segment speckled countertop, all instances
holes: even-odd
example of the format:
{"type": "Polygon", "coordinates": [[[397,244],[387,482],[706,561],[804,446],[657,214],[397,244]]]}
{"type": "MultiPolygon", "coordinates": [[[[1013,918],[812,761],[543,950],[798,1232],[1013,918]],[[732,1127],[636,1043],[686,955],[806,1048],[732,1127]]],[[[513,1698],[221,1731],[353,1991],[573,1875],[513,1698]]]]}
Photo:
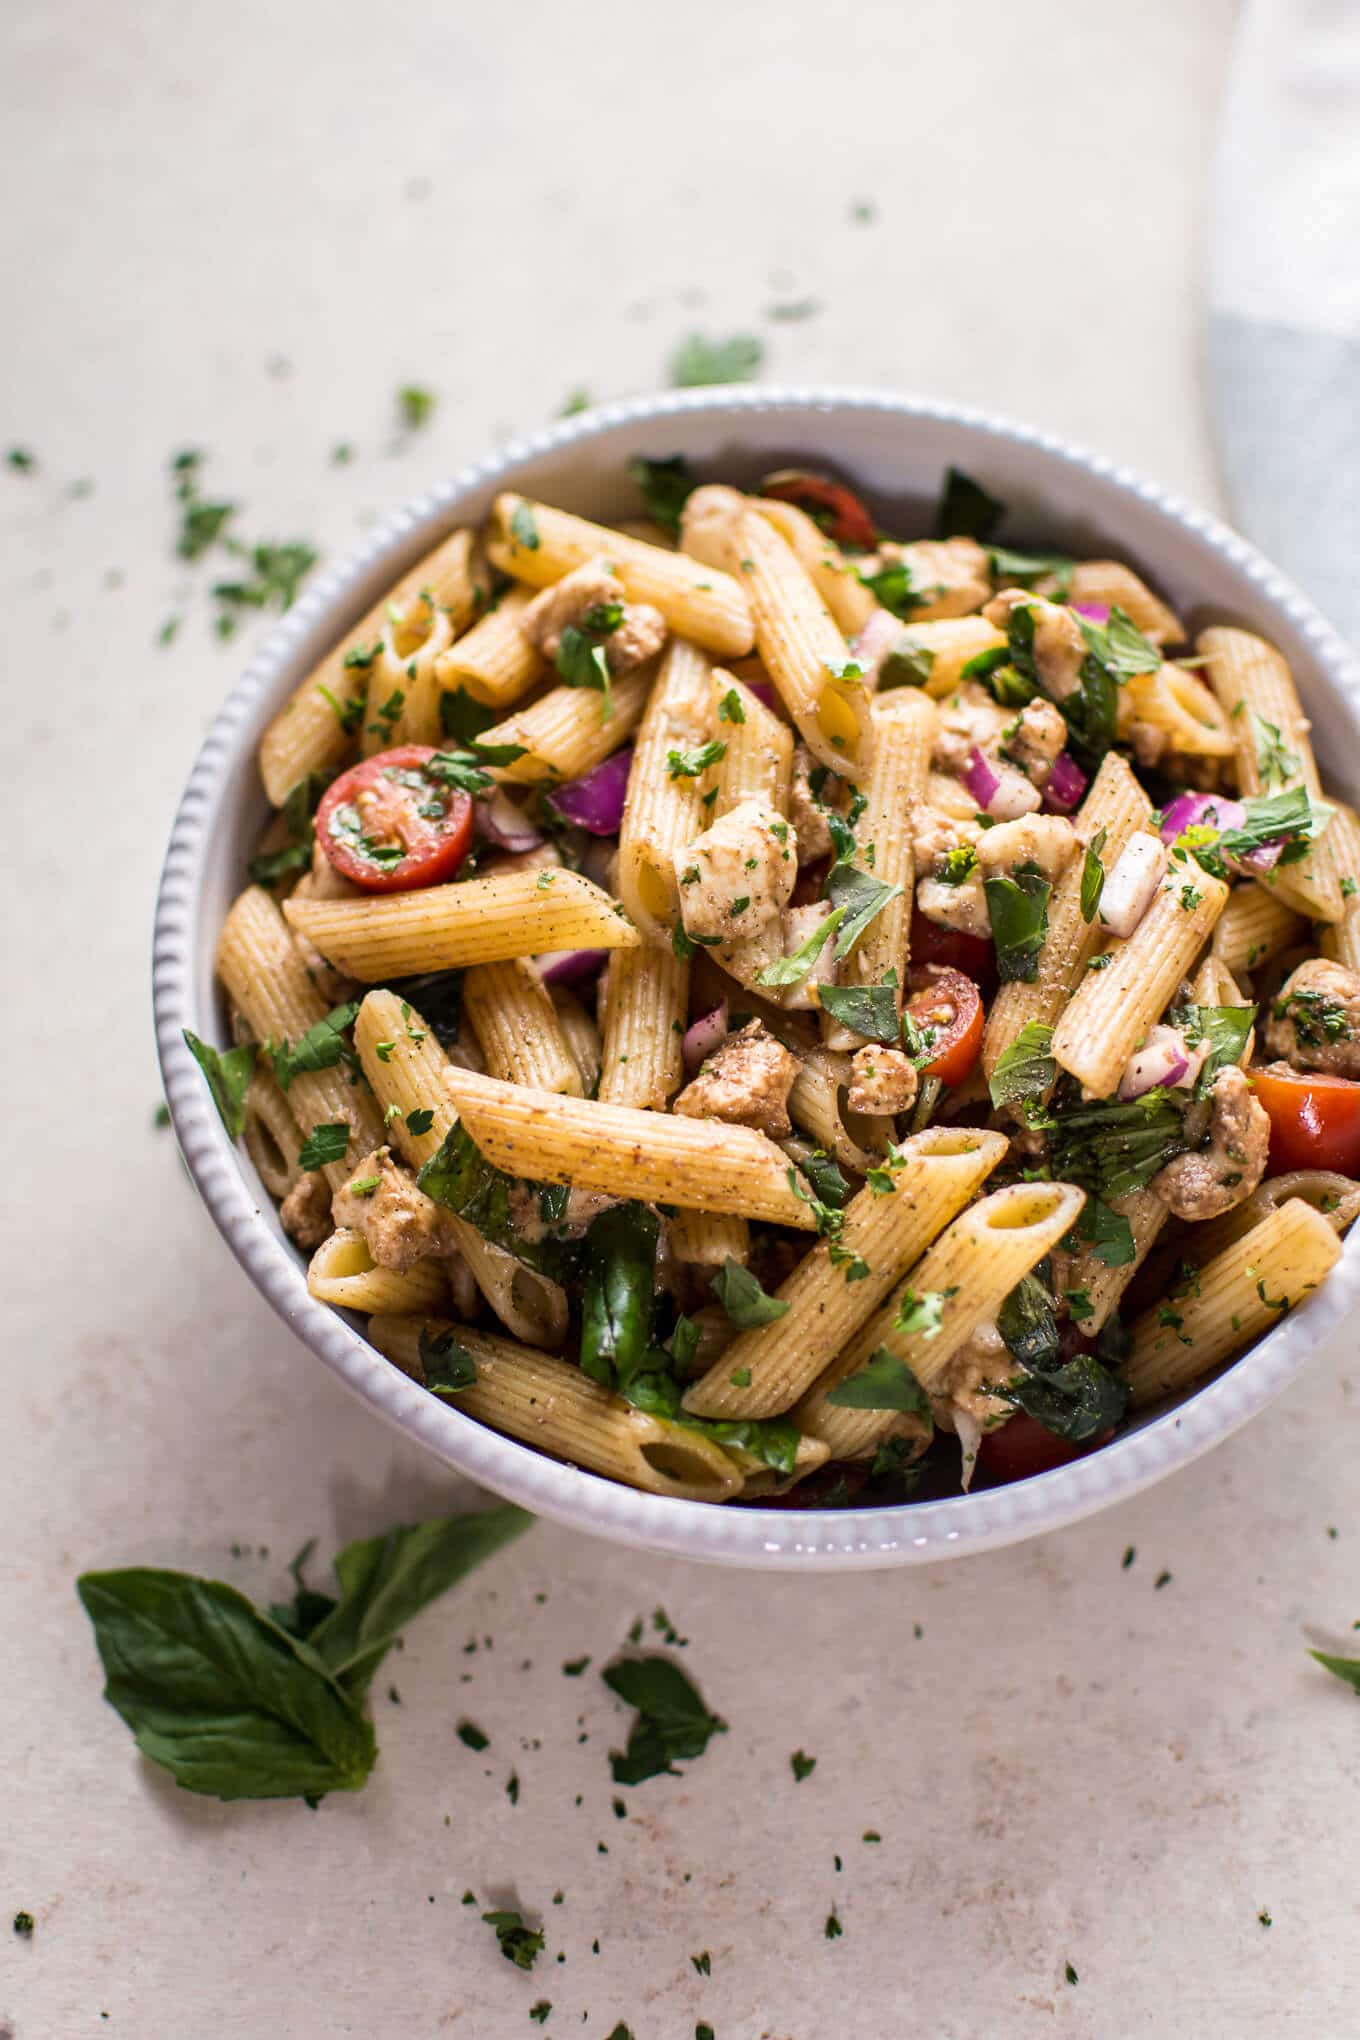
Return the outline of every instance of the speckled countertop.
{"type": "Polygon", "coordinates": [[[1036,1544],[927,1571],[812,1581],[703,1571],[537,1527],[413,1628],[376,1711],[383,1757],[362,1796],[230,1808],[188,1798],[143,1764],[108,1708],[72,1580],[81,1567],[148,1561],[215,1573],[267,1597],[291,1553],[459,1505],[458,1485],[353,1404],[256,1299],[195,1202],[155,1111],[146,968],[153,883],[178,786],[242,648],[212,642],[205,574],[176,567],[166,458],[185,443],[209,449],[204,486],[240,501],[242,529],[344,549],[367,517],[586,388],[600,397],[656,385],[682,332],[762,332],[771,376],[900,384],[985,403],[1091,441],[1213,504],[1196,362],[1198,196],[1234,12],[1225,0],[879,9],[844,31],[811,4],[479,10],[412,4],[47,0],[0,23],[4,439],[33,449],[35,472],[1,469],[7,735],[8,1178],[3,1515],[5,1795],[0,1830],[0,2032],[13,2040],[521,2036],[546,1998],[548,2034],[664,2040],[875,2040],[1180,2033],[1338,2040],[1355,2029],[1357,1712],[1304,1654],[1310,1635],[1345,1639],[1360,1611],[1350,1355],[1321,1355],[1290,1398],[1184,1474],[1112,1513],[1036,1544]],[[687,1640],[680,1657],[730,1727],[686,1773],[614,1797],[606,1756],[622,1717],[597,1675],[634,1620],[662,1606],[687,1640]],[[501,1960],[464,1891],[545,1917],[549,1944],[532,1976],[501,1960]],[[413,379],[439,392],[433,422],[400,441],[392,392],[413,379]],[[491,1737],[476,1755],[454,1733],[466,1714],[491,1737]]]}

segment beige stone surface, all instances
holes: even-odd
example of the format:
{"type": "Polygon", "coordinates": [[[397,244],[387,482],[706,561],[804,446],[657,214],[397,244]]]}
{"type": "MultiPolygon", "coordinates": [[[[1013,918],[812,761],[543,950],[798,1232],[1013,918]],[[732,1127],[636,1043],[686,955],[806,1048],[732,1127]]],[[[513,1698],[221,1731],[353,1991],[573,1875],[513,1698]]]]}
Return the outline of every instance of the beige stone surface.
{"type": "Polygon", "coordinates": [[[0,1688],[0,2032],[17,2040],[330,2040],[330,2035],[515,2040],[547,1997],[547,2035],[687,2040],[701,2019],[723,2040],[991,2040],[991,2036],[1223,2035],[1335,2040],[1356,2030],[1356,1707],[1303,1653],[1316,1629],[1344,1648],[1360,1609],[1351,1355],[1322,1355],[1291,1396],[1207,1460],[1116,1512],[1040,1543],[930,1571],[811,1581],[703,1571],[540,1527],[414,1628],[376,1709],[383,1756],[366,1793],[320,1807],[193,1801],[144,1766],[106,1706],[72,1579],[83,1566],[169,1562],[274,1592],[290,1553],[458,1503],[457,1485],[352,1404],[253,1295],[190,1193],[156,1106],[146,978],[152,890],[178,787],[241,652],[210,640],[203,573],[176,566],[166,457],[196,443],[253,536],[309,535],[339,553],[364,520],[508,433],[549,418],[576,384],[601,396],[654,387],[685,330],[764,332],[770,377],[891,383],[984,402],[1094,442],[1204,500],[1215,497],[1196,371],[1200,191],[1233,12],[1226,0],[820,7],[411,4],[13,0],[0,19],[0,273],[7,281],[1,438],[34,448],[35,475],[0,468],[5,679],[6,1263],[0,1570],[7,1662],[0,1688]],[[596,1674],[635,1619],[663,1604],[689,1641],[683,1659],[731,1727],[685,1776],[642,1785],[616,1820],[606,1756],[623,1723],[596,1674]],[[549,1951],[531,1977],[507,1964],[462,1893],[544,1914],[549,1951]],[[409,379],[440,393],[432,426],[398,443],[391,393],[409,379]],[[465,1713],[492,1736],[481,1758],[455,1739],[465,1713]],[[768,308],[809,299],[817,316],[771,321],[768,308]],[[20,1906],[37,1916],[31,1944],[7,1930],[20,1906]],[[796,1785],[788,1755],[801,1747],[818,1767],[796,1785]],[[170,613],[186,617],[173,647],[153,642],[170,613]]]}

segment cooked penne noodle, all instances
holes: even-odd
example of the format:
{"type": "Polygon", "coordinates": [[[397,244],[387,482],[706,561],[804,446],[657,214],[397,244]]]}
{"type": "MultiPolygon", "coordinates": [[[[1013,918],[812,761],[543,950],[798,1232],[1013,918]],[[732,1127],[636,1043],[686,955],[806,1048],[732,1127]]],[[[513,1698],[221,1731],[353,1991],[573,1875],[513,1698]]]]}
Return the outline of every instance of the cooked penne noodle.
{"type": "Polygon", "coordinates": [[[402,611],[388,618],[376,657],[370,667],[366,712],[361,728],[360,751],[366,756],[406,743],[438,744],[442,736],[441,693],[434,671],[435,661],[453,640],[453,625],[450,616],[427,594],[418,600],[413,621],[402,611]],[[423,633],[406,653],[397,646],[412,639],[423,622],[423,633]]]}
{"type": "MultiPolygon", "coordinates": [[[[238,897],[225,920],[218,944],[217,972],[231,1000],[260,1042],[294,1046],[328,1014],[327,1003],[313,985],[275,902],[262,888],[252,886],[238,897]]],[[[348,1180],[352,1162],[382,1142],[381,1122],[370,1095],[347,1065],[342,1061],[328,1068],[298,1071],[292,1078],[285,1097],[304,1135],[315,1125],[346,1122],[352,1128],[347,1160],[328,1165],[324,1172],[333,1190],[348,1180]]]]}
{"type": "Polygon", "coordinates": [[[1168,753],[1174,756],[1229,757],[1236,749],[1225,712],[1212,692],[1196,675],[1168,662],[1153,672],[1129,676],[1120,695],[1119,724],[1121,736],[1136,722],[1165,732],[1168,753]]]}
{"type": "MultiPolygon", "coordinates": [[[[1216,626],[1200,633],[1196,649],[1208,659],[1205,672],[1227,717],[1234,740],[1239,790],[1245,795],[1276,794],[1302,785],[1313,799],[1321,798],[1321,784],[1309,735],[1310,729],[1289,666],[1277,649],[1249,632],[1216,626]]],[[[1334,922],[1342,918],[1344,901],[1326,830],[1300,861],[1278,865],[1258,882],[1306,917],[1334,922]]]]}
{"type": "Polygon", "coordinates": [[[380,1316],[369,1325],[369,1335],[376,1347],[416,1381],[425,1382],[420,1353],[421,1334],[452,1335],[476,1365],[474,1385],[448,1396],[449,1406],[572,1464],[652,1493],[692,1500],[721,1501],[738,1492],[743,1477],[733,1458],[701,1434],[636,1410],[583,1375],[576,1367],[479,1330],[442,1319],[413,1316],[380,1316]]]}
{"type": "Polygon", "coordinates": [[[1111,966],[1099,972],[1088,972],[1055,1026],[1052,1056],[1095,1097],[1111,1095],[1130,1057],[1149,1028],[1161,1015],[1210,934],[1228,897],[1228,886],[1207,872],[1188,854],[1170,866],[1165,879],[1130,938],[1111,945],[1111,966]]]}
{"type": "Polygon", "coordinates": [[[246,1148],[268,1193],[281,1203],[303,1175],[300,1157],[304,1138],[286,1098],[271,1073],[257,1065],[246,1094],[243,1136],[246,1148]]]}
{"type": "Polygon", "coordinates": [[[1086,605],[1118,606],[1141,633],[1158,645],[1184,643],[1187,634],[1175,612],[1128,566],[1110,560],[1075,561],[1070,568],[1064,592],[1055,576],[1036,582],[1035,591],[1056,600],[1086,605]]]}
{"type": "Polygon", "coordinates": [[[789,1092],[788,1109],[792,1121],[839,1164],[863,1175],[881,1158],[892,1132],[892,1121],[851,1112],[841,1101],[850,1079],[849,1058],[820,1046],[803,1051],[802,1065],[789,1092]]]}
{"type": "Polygon", "coordinates": [[[314,1253],[309,1264],[307,1279],[309,1292],[320,1301],[360,1312],[424,1312],[435,1308],[445,1295],[447,1286],[444,1268],[435,1260],[420,1260],[404,1273],[375,1265],[363,1233],[341,1228],[334,1231],[314,1253]]]}
{"type": "Polygon", "coordinates": [[[903,1421],[894,1411],[843,1407],[828,1400],[831,1392],[883,1348],[907,1365],[928,1394],[947,1392],[950,1362],[983,1321],[993,1318],[1011,1289],[1071,1229],[1086,1199],[1074,1186],[1055,1183],[1021,1183],[991,1192],[954,1219],[911,1271],[906,1282],[860,1329],[845,1350],[829,1364],[793,1413],[799,1429],[826,1442],[834,1459],[868,1458],[903,1421]],[[940,1298],[938,1325],[903,1333],[896,1321],[905,1301],[929,1295],[940,1298]]]}
{"type": "MultiPolygon", "coordinates": [[[[1086,980],[1091,960],[1103,942],[1103,931],[1097,914],[1087,920],[1081,911],[1085,857],[1078,854],[1059,878],[1048,905],[1048,931],[1033,982],[1013,981],[1000,986],[987,1018],[982,1055],[983,1068],[989,1079],[1003,1053],[1030,1021],[1055,1027],[1071,994],[1086,980]]],[[[1089,846],[1102,829],[1106,837],[1099,854],[1106,872],[1112,870],[1133,834],[1145,825],[1152,812],[1151,802],[1124,760],[1110,752],[1095,777],[1075,818],[1079,838],[1089,846]]]]}
{"type": "Polygon", "coordinates": [[[1005,1136],[982,1129],[931,1128],[905,1141],[887,1191],[868,1185],[847,1205],[839,1238],[819,1241],[776,1292],[788,1311],[778,1319],[739,1336],[704,1377],[685,1392],[685,1408],[708,1417],[766,1417],[788,1410],[820,1375],[939,1232],[962,1209],[1007,1150],[1005,1136]],[[749,1372],[749,1382],[735,1383],[733,1373],[749,1372]],[[859,1278],[849,1282],[846,1268],[854,1268],[859,1278]]]}
{"type": "Polygon", "coordinates": [[[807,1230],[815,1223],[809,1205],[789,1186],[790,1165],[775,1143],[749,1128],[643,1111],[631,1107],[562,1098],[452,1068],[445,1075],[446,1088],[470,1135],[488,1161],[507,1172],[540,1181],[561,1182],[610,1195],[746,1216],[807,1230]]]}
{"type": "Polygon", "coordinates": [[[1211,937],[1211,951],[1236,978],[1261,968],[1298,942],[1306,933],[1306,924],[1293,908],[1264,888],[1249,882],[1235,884],[1211,937]]]}
{"type": "Polygon", "coordinates": [[[496,567],[535,588],[547,587],[582,565],[604,557],[615,567],[628,600],[655,606],[675,633],[720,656],[740,656],[750,651],[754,640],[748,601],[741,585],[729,574],[677,552],[665,550],[518,495],[506,493],[495,499],[487,550],[496,567]]]}
{"type": "Polygon", "coordinates": [[[780,534],[798,558],[843,636],[852,638],[866,625],[879,606],[876,598],[835,543],[823,532],[808,514],[792,504],[765,497],[756,499],[754,506],[780,534]]]}
{"type": "Polygon", "coordinates": [[[423,588],[431,590],[437,603],[447,602],[457,613],[468,568],[470,537],[464,530],[447,536],[374,605],[309,674],[264,731],[259,754],[261,775],[271,803],[281,808],[292,789],[312,773],[329,773],[354,751],[354,729],[367,693],[370,654],[388,619],[389,607],[403,610],[418,601],[423,588]]]}
{"type": "Polygon", "coordinates": [[[583,1095],[579,1070],[562,1033],[552,1001],[535,966],[523,957],[471,966],[464,981],[465,1010],[480,1045],[488,1073],[504,1080],[571,1095],[583,1095]]]}
{"type": "Polygon", "coordinates": [[[420,890],[339,901],[287,901],[287,919],[335,965],[363,984],[560,949],[631,947],[639,935],[615,901],[583,876],[570,870],[532,868],[420,890]]]}
{"type": "Polygon", "coordinates": [[[727,747],[716,773],[717,794],[708,815],[714,821],[746,801],[755,801],[787,817],[792,788],[794,744],[792,730],[726,669],[715,668],[712,675],[712,727],[727,747]]]}
{"type": "Polygon", "coordinates": [[[1180,1242],[1199,1264],[1241,1239],[1293,1198],[1303,1201],[1323,1216],[1339,1237],[1343,1237],[1360,1214],[1360,1182],[1335,1172],[1320,1170],[1296,1170],[1265,1179],[1242,1204],[1182,1234],[1180,1242]]]}
{"type": "Polygon", "coordinates": [[[1339,803],[1324,840],[1334,862],[1342,904],[1341,918],[1325,932],[1326,953],[1352,970],[1360,971],[1360,824],[1352,807],[1339,803]]]}
{"type": "Polygon", "coordinates": [[[737,520],[733,546],[750,600],[759,654],[784,704],[814,756],[840,775],[858,782],[867,777],[871,761],[873,734],[869,693],[862,680],[845,670],[854,666],[841,635],[814,584],[788,544],[757,511],[749,511],[737,520]]]}
{"type": "Polygon", "coordinates": [[[730,1259],[744,1266],[749,1257],[750,1241],[748,1221],[737,1216],[693,1210],[678,1210],[667,1221],[670,1250],[676,1261],[704,1268],[720,1268],[730,1259]]]}
{"type": "Polygon", "coordinates": [[[551,997],[564,1040],[576,1064],[581,1083],[581,1093],[589,1098],[596,1095],[602,1070],[602,1048],[600,1032],[596,1022],[574,994],[565,988],[553,986],[551,990],[551,997]]]}
{"type": "Polygon", "coordinates": [[[668,945],[652,944],[614,952],[609,961],[602,992],[603,1046],[598,1097],[605,1102],[661,1112],[683,1082],[683,1044],[688,1006],[690,963],[676,957],[668,945]]]}
{"type": "Polygon", "coordinates": [[[1125,1371],[1134,1405],[1146,1404],[1187,1387],[1267,1331],[1283,1314],[1323,1280],[1342,1253],[1341,1241],[1324,1216],[1297,1197],[1278,1207],[1242,1238],[1232,1242],[1200,1268],[1196,1284],[1185,1296],[1151,1306],[1135,1322],[1125,1371]]]}
{"type": "Polygon", "coordinates": [[[486,706],[502,710],[519,700],[548,670],[542,656],[520,629],[520,620],[533,597],[530,591],[516,587],[505,591],[498,603],[435,659],[433,677],[441,691],[461,690],[486,706]]]}
{"type": "Polygon", "coordinates": [[[664,652],[648,704],[638,726],[619,837],[618,893],[626,908],[646,937],[668,940],[681,911],[672,853],[699,833],[704,812],[699,803],[705,787],[701,776],[671,774],[667,762],[671,753],[700,747],[712,735],[711,666],[707,654],[680,637],[672,637],[664,652]]]}
{"type": "Polygon", "coordinates": [[[926,792],[937,714],[927,696],[903,689],[875,703],[873,763],[865,789],[867,804],[856,826],[854,863],[885,885],[901,887],[899,893],[881,909],[837,971],[838,982],[849,985],[880,985],[891,972],[896,974],[895,1005],[901,1011],[909,961],[909,929],[915,877],[913,840],[916,811],[926,792]]]}
{"type": "Polygon", "coordinates": [[[497,771],[498,778],[524,783],[574,779],[588,772],[628,741],[646,706],[653,675],[650,667],[626,674],[612,683],[609,695],[566,685],[554,688],[485,732],[480,740],[486,746],[510,744],[522,746],[525,754],[497,771]]]}
{"type": "Polygon", "coordinates": [[[922,684],[929,695],[938,699],[954,692],[965,677],[965,669],[972,660],[1007,649],[1007,636],[982,616],[970,615],[904,624],[902,648],[914,652],[929,669],[922,684]]]}

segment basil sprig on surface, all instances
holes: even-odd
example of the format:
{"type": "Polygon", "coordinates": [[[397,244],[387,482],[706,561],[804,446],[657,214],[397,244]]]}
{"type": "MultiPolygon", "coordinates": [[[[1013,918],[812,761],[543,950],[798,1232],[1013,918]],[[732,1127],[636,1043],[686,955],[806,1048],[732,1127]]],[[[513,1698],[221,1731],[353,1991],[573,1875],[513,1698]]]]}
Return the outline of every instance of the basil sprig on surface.
{"type": "Polygon", "coordinates": [[[336,1558],[338,1596],[305,1595],[296,1560],[297,1599],[265,1616],[228,1583],[167,1570],[140,1568],[85,1573],[76,1591],[92,1622],[106,1677],[105,1696],[127,1724],[143,1753],[169,1770],[182,1788],[224,1800],[300,1796],[313,1800],[330,1791],[360,1789],[378,1755],[373,1728],[361,1709],[374,1674],[402,1628],[431,1602],[530,1524],[528,1514],[503,1504],[480,1514],[432,1520],[349,1545],[336,1558]]]}

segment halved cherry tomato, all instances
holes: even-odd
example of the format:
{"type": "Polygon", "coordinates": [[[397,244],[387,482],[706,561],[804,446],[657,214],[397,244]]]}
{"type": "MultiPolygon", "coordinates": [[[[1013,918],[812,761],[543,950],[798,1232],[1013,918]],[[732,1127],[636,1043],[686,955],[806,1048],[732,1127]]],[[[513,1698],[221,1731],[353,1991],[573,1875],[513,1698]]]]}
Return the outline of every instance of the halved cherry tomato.
{"type": "Polygon", "coordinates": [[[917,909],[913,911],[910,933],[910,955],[915,963],[945,965],[964,972],[985,990],[995,985],[995,950],[991,940],[957,932],[931,920],[917,909]]]}
{"type": "Polygon", "coordinates": [[[913,968],[908,976],[911,995],[904,1010],[916,1028],[931,1035],[931,1059],[923,1065],[923,1072],[953,1086],[965,1080],[980,1054],[984,1025],[981,999],[975,982],[957,970],[933,965],[913,968]]]}
{"type": "Polygon", "coordinates": [[[408,745],[374,754],[336,779],[323,796],[316,815],[316,838],[337,873],[368,891],[385,893],[427,887],[453,877],[467,852],[472,836],[473,805],[468,793],[455,788],[429,769],[430,760],[438,755],[432,746],[408,745]]]}
{"type": "Polygon", "coordinates": [[[837,544],[873,550],[877,542],[876,527],[865,505],[852,490],[823,476],[800,470],[781,470],[766,477],[759,490],[762,495],[793,504],[807,512],[837,544]]]}
{"type": "Polygon", "coordinates": [[[1109,1442],[1114,1432],[1107,1431],[1086,1443],[1078,1445],[1055,1435],[1026,1412],[1018,1411],[999,1428],[984,1433],[979,1445],[979,1461],[986,1471],[997,1483],[1008,1483],[1029,1478],[1088,1455],[1109,1442]]]}
{"type": "Polygon", "coordinates": [[[1327,1169],[1351,1176],[1360,1173],[1360,1082],[1327,1074],[1296,1071],[1283,1062],[1250,1069],[1249,1077],[1271,1121],[1269,1167],[1272,1174],[1297,1169],[1327,1169]]]}

